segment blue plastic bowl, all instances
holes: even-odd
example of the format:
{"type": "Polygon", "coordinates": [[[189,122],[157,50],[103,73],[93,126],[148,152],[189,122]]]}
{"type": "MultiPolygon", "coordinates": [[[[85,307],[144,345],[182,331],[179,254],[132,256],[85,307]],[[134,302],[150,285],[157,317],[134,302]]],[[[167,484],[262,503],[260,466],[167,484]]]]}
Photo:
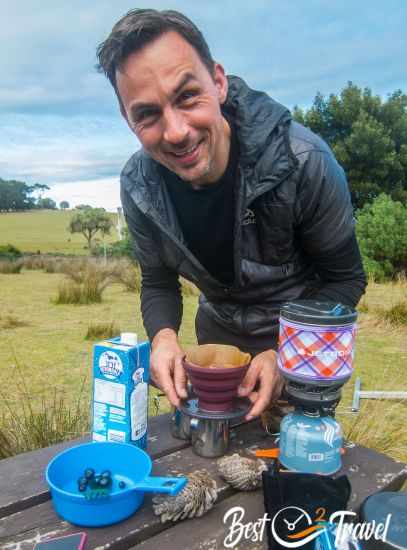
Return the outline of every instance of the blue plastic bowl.
{"type": "Polygon", "coordinates": [[[179,478],[150,476],[152,465],[150,457],[142,450],[130,444],[110,442],[94,442],[73,447],[60,453],[48,464],[45,476],[50,489],[54,507],[58,515],[64,519],[77,525],[93,527],[110,525],[123,520],[132,515],[140,507],[143,502],[145,492],[158,492],[176,495],[185,485],[188,479],[180,477],[179,478]],[[78,490],[77,479],[83,476],[85,468],[93,468],[97,473],[109,469],[112,473],[112,486],[108,496],[89,500],[78,490]],[[125,482],[125,488],[121,489],[119,485],[120,481],[125,482]]]}

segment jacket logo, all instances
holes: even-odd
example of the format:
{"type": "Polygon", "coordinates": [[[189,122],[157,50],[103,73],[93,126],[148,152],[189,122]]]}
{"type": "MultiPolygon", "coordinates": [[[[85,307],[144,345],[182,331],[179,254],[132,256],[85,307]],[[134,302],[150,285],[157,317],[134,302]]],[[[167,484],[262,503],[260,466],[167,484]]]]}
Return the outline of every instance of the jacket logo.
{"type": "Polygon", "coordinates": [[[256,224],[256,219],[254,211],[248,208],[247,208],[244,214],[242,222],[242,225],[256,224]]]}

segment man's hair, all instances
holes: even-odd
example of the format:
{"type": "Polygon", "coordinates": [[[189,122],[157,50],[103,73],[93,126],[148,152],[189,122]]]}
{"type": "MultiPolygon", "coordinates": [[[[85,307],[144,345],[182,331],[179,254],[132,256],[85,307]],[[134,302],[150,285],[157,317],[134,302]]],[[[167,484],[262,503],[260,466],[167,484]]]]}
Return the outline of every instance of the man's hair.
{"type": "Polygon", "coordinates": [[[214,61],[206,41],[199,29],[184,15],[174,10],[134,9],[129,12],[115,24],[108,38],[97,47],[97,55],[99,63],[97,67],[100,72],[104,72],[117,93],[116,80],[116,70],[119,70],[129,55],[140,50],[146,45],[168,31],[175,31],[180,35],[195,49],[203,63],[207,68],[212,77],[214,73],[214,61]]]}

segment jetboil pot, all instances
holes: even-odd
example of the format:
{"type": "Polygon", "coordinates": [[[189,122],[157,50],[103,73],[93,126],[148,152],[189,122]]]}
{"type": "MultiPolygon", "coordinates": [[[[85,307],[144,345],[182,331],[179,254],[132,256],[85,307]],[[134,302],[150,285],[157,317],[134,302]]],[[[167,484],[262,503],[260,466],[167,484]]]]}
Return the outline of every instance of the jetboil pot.
{"type": "Polygon", "coordinates": [[[343,444],[342,429],[334,417],[336,407],[340,400],[342,387],[352,375],[357,312],[349,307],[341,304],[310,301],[305,300],[288,303],[282,306],[280,316],[278,366],[286,381],[285,389],[289,399],[295,407],[295,411],[289,414],[282,420],[280,428],[280,462],[287,468],[293,471],[331,475],[341,468],[341,451],[343,444]]]}
{"type": "Polygon", "coordinates": [[[193,396],[183,401],[180,407],[173,412],[172,419],[172,434],[176,437],[183,439],[191,439],[193,449],[196,454],[206,457],[219,457],[226,453],[229,443],[231,422],[245,416],[251,406],[248,400],[237,397],[237,389],[244,377],[251,359],[250,355],[242,352],[234,346],[208,344],[189,348],[183,362],[194,392],[193,396]]]}

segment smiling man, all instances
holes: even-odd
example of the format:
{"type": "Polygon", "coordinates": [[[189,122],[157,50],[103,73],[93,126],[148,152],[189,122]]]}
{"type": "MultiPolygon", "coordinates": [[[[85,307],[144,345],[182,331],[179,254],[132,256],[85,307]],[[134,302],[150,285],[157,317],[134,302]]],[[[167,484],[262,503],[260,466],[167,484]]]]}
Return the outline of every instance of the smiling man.
{"type": "Polygon", "coordinates": [[[328,146],[310,131],[292,121],[288,110],[263,93],[251,89],[240,77],[226,76],[221,64],[214,61],[203,36],[190,20],[178,12],[137,9],[120,19],[98,50],[99,63],[115,90],[123,116],[143,146],[129,161],[122,172],[121,187],[123,208],[142,273],[141,305],[144,324],[152,345],[151,376],[176,407],[186,395],[185,376],[181,362],[184,353],[178,341],[178,332],[182,317],[182,299],[178,278],[179,274],[195,283],[201,291],[196,322],[197,342],[232,344],[252,354],[254,358],[240,389],[240,395],[249,397],[253,404],[247,418],[257,416],[281,393],[282,383],[276,364],[279,308],[283,302],[300,298],[338,301],[354,306],[363,294],[366,282],[355,236],[352,210],[345,176],[328,146]]]}

